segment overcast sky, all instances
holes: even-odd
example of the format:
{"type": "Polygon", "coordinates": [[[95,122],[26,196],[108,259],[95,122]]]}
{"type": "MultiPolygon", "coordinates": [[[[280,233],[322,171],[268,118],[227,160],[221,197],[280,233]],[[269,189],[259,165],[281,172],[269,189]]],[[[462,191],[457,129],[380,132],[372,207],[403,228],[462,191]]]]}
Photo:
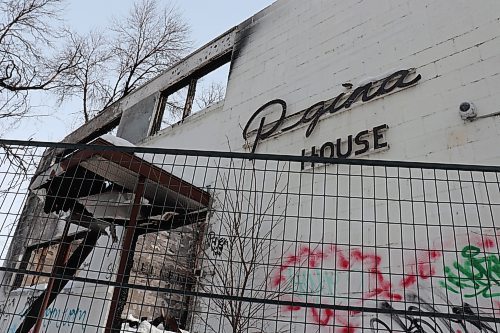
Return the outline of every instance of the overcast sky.
{"type": "MultiPolygon", "coordinates": [[[[191,27],[191,37],[196,49],[273,3],[276,0],[172,0],[157,0],[166,4],[173,3],[191,27]]],[[[74,112],[69,104],[63,109],[55,109],[51,106],[52,102],[45,97],[41,101],[34,100],[33,104],[42,105],[34,111],[41,113],[52,113],[47,117],[38,117],[29,119],[10,132],[5,138],[26,139],[31,137],[36,140],[45,141],[59,141],[72,131],[77,125],[70,114],[74,112]]],[[[66,24],[83,33],[93,29],[106,26],[110,19],[114,16],[126,15],[134,1],[130,0],[68,0],[65,14],[66,24]]]]}
{"type": "MultiPolygon", "coordinates": [[[[200,46],[213,39],[230,28],[238,24],[269,5],[275,0],[174,0],[170,2],[169,0],[157,0],[161,3],[173,3],[191,26],[193,39],[197,45],[194,46],[200,46]]],[[[69,24],[82,32],[88,31],[90,28],[102,26],[114,15],[125,15],[135,1],[131,0],[69,0],[68,13],[69,24]]]]}

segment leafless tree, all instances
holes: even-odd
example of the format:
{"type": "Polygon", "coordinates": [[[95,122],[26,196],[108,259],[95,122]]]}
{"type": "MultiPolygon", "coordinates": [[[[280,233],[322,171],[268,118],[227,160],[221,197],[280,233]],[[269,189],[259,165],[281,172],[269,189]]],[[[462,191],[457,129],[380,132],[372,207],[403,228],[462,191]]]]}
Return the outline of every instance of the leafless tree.
{"type": "Polygon", "coordinates": [[[54,40],[63,36],[65,30],[58,24],[58,20],[62,6],[63,0],[0,0],[0,118],[5,126],[7,120],[16,121],[27,114],[30,108],[29,99],[29,92],[34,91],[46,90],[56,88],[60,83],[61,74],[70,69],[78,62],[77,53],[65,54],[64,58],[60,56],[54,45],[54,40]]]}
{"type": "Polygon", "coordinates": [[[107,81],[105,76],[110,65],[112,51],[109,47],[108,41],[101,32],[93,31],[86,35],[80,35],[76,33],[71,33],[67,47],[69,57],[73,53],[77,53],[80,59],[79,64],[63,74],[63,84],[57,90],[59,97],[59,102],[64,102],[67,98],[71,98],[75,96],[81,97],[81,111],[83,114],[85,122],[88,122],[93,115],[102,109],[109,89],[107,81]]]}
{"type": "MultiPolygon", "coordinates": [[[[268,278],[272,269],[278,265],[280,258],[272,259],[274,254],[278,252],[272,241],[272,235],[276,233],[276,229],[284,220],[284,214],[280,212],[280,205],[284,205],[283,190],[279,189],[282,172],[277,171],[270,182],[270,187],[263,191],[256,170],[253,165],[249,168],[242,166],[237,166],[232,163],[227,174],[219,176],[221,187],[214,197],[210,220],[214,231],[208,233],[207,246],[204,252],[205,269],[206,275],[202,281],[202,288],[207,292],[229,297],[225,299],[201,299],[202,304],[224,317],[231,333],[280,331],[275,327],[267,327],[272,324],[269,319],[277,315],[277,307],[234,299],[246,297],[261,299],[277,299],[283,293],[267,288],[268,278]]],[[[197,317],[213,332],[225,332],[225,324],[215,328],[214,323],[200,313],[197,317]]],[[[245,164],[254,162],[241,161],[245,164]]]]}
{"type": "MultiPolygon", "coordinates": [[[[79,61],[79,52],[62,51],[56,47],[54,40],[65,37],[66,31],[59,21],[62,8],[63,0],[0,0],[0,137],[26,117],[36,116],[31,111],[30,98],[32,93],[36,91],[44,91],[58,88],[62,83],[61,79],[63,74],[77,65],[79,61]]],[[[3,158],[11,167],[16,168],[26,176],[30,164],[22,159],[29,154],[26,148],[17,147],[15,148],[2,145],[3,158]]],[[[12,177],[7,186],[16,186],[21,178],[12,177]]]]}
{"type": "Polygon", "coordinates": [[[211,82],[210,85],[202,89],[201,93],[195,101],[197,105],[201,110],[220,101],[224,99],[225,95],[225,87],[219,82],[211,82]]]}
{"type": "Polygon", "coordinates": [[[128,17],[121,20],[116,20],[112,29],[115,34],[114,39],[113,50],[116,54],[118,79],[108,100],[112,100],[117,96],[123,96],[128,94],[131,90],[155,76],[179,59],[189,47],[188,35],[189,29],[186,23],[182,21],[179,15],[173,7],[158,8],[157,0],[144,0],[135,4],[128,17]]]}
{"type": "MultiPolygon", "coordinates": [[[[178,60],[189,48],[189,28],[173,6],[160,7],[158,0],[138,0],[126,16],[114,19],[110,27],[101,32],[92,32],[87,35],[72,34],[60,24],[64,0],[0,0],[0,119],[16,121],[27,115],[30,108],[29,98],[32,91],[55,90],[61,102],[76,97],[81,99],[83,117],[87,122],[94,115],[155,76],[178,60]],[[67,43],[55,43],[56,40],[67,40],[67,43]],[[62,47],[62,52],[56,51],[56,46],[62,47]]],[[[3,121],[4,132],[7,123],[3,121]]]]}
{"type": "Polygon", "coordinates": [[[2,199],[5,195],[19,191],[24,182],[28,180],[29,176],[34,170],[35,150],[34,148],[15,146],[0,145],[2,150],[0,153],[0,170],[4,175],[3,179],[0,182],[0,199],[2,199]]]}
{"type": "Polygon", "coordinates": [[[104,109],[136,88],[156,76],[181,58],[189,48],[189,27],[182,19],[174,7],[160,7],[157,0],[140,0],[134,4],[127,16],[114,19],[109,28],[100,33],[94,32],[87,36],[73,36],[70,41],[72,45],[68,49],[77,50],[84,61],[65,77],[68,89],[58,91],[62,100],[76,96],[82,100],[82,111],[86,122],[99,111],[104,109]]]}

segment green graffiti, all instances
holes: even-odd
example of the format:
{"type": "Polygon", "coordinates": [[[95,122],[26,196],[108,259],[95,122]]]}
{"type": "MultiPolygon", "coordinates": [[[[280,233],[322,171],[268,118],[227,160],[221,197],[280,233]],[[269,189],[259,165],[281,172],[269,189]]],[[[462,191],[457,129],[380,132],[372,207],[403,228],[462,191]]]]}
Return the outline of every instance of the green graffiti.
{"type": "Polygon", "coordinates": [[[470,298],[480,295],[486,298],[491,298],[500,296],[500,292],[493,292],[494,289],[500,286],[500,261],[498,255],[489,255],[481,254],[481,250],[477,247],[469,245],[463,248],[461,254],[463,263],[455,262],[452,269],[448,266],[444,267],[445,281],[440,281],[441,285],[450,291],[458,294],[463,292],[464,297],[470,298]]]}
{"type": "Polygon", "coordinates": [[[293,267],[286,270],[285,274],[289,283],[288,291],[295,293],[304,295],[327,296],[333,296],[335,288],[334,276],[334,272],[311,268],[299,268],[294,271],[293,267]]]}

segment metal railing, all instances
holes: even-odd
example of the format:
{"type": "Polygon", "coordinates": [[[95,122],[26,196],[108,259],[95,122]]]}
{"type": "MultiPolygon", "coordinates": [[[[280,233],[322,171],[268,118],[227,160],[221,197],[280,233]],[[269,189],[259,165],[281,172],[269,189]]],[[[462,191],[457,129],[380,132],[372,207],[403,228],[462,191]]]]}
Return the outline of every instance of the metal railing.
{"type": "Polygon", "coordinates": [[[0,275],[0,332],[154,332],[186,330],[194,332],[495,332],[500,328],[500,260],[498,228],[495,221],[500,219],[500,167],[368,160],[344,160],[310,157],[127,147],[116,147],[102,140],[91,146],[2,140],[0,158],[0,236],[3,264],[0,275]]]}

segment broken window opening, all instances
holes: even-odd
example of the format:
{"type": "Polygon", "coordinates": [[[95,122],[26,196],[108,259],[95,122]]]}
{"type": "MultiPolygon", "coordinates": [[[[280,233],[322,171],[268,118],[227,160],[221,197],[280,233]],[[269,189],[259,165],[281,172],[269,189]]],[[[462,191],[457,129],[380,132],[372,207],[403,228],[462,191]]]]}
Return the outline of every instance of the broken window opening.
{"type": "MultiPolygon", "coordinates": [[[[163,288],[191,288],[195,282],[193,265],[196,248],[197,228],[194,224],[175,229],[151,232],[138,236],[136,241],[132,267],[129,279],[129,284],[163,288]]],[[[151,321],[160,317],[167,318],[175,318],[181,327],[185,327],[190,307],[190,301],[189,296],[144,289],[132,288],[128,291],[127,301],[121,316],[123,320],[132,316],[136,318],[146,318],[151,321]]]]}
{"type": "Polygon", "coordinates": [[[192,114],[207,108],[225,99],[225,97],[229,74],[230,64],[227,63],[222,66],[209,73],[200,79],[199,78],[194,100],[194,104],[192,110],[192,114]]]}
{"type": "MultiPolygon", "coordinates": [[[[54,268],[59,247],[64,243],[59,239],[40,244],[35,245],[28,247],[20,264],[20,268],[29,272],[24,273],[19,273],[14,280],[13,289],[32,287],[33,286],[47,284],[50,278],[49,274],[51,274],[54,268]]],[[[74,234],[69,242],[70,246],[66,257],[70,257],[82,242],[86,232],[74,234]]]]}
{"type": "Polygon", "coordinates": [[[186,86],[169,95],[162,95],[160,98],[159,112],[161,115],[160,121],[155,132],[177,123],[183,120],[184,108],[184,101],[186,101],[188,92],[188,86],[186,86]]]}
{"type": "Polygon", "coordinates": [[[230,63],[230,57],[225,57],[217,62],[206,67],[182,81],[180,88],[172,87],[160,93],[159,100],[153,123],[151,127],[150,135],[154,135],[159,131],[182,121],[191,115],[207,108],[223,100],[224,100],[229,77],[230,63]]]}

